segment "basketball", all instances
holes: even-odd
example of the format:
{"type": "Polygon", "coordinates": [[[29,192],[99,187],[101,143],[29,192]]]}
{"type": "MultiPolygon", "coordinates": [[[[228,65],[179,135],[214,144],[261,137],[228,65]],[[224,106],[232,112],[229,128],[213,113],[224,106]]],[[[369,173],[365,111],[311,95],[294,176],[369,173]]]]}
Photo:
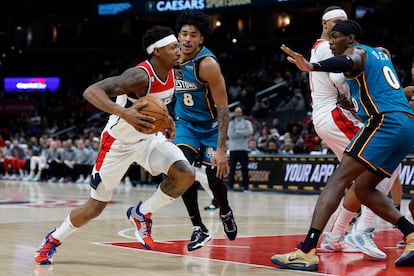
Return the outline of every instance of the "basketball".
{"type": "Polygon", "coordinates": [[[140,98],[136,101],[140,101],[148,103],[141,109],[140,108],[140,113],[146,115],[153,117],[155,120],[153,123],[155,127],[154,129],[149,129],[146,131],[142,131],[143,133],[148,134],[152,134],[156,133],[165,128],[165,127],[168,122],[169,114],[167,106],[158,98],[153,96],[145,96],[140,98]]]}

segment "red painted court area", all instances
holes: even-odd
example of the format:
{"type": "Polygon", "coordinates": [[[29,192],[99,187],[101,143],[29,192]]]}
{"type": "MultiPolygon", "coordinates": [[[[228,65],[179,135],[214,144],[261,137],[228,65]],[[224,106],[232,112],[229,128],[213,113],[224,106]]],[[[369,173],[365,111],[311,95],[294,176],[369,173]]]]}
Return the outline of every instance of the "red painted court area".
{"type": "MultiPolygon", "coordinates": [[[[188,241],[184,240],[156,241],[153,252],[147,252],[150,254],[157,252],[168,253],[176,255],[190,256],[216,260],[235,262],[247,264],[271,267],[277,270],[278,268],[270,262],[270,257],[276,253],[284,253],[292,250],[297,246],[298,242],[304,239],[304,235],[291,235],[289,236],[271,236],[249,237],[241,237],[234,241],[229,241],[225,239],[213,239],[204,247],[198,250],[190,252],[186,248],[188,241]]],[[[319,253],[320,261],[318,273],[335,275],[376,276],[403,276],[414,275],[414,267],[394,267],[394,261],[403,251],[403,249],[397,248],[396,244],[401,238],[400,232],[396,230],[388,230],[384,231],[377,231],[374,233],[377,244],[388,256],[387,260],[377,261],[361,253],[319,253]]],[[[115,242],[113,243],[104,243],[107,245],[145,250],[136,242],[115,242]]]]}

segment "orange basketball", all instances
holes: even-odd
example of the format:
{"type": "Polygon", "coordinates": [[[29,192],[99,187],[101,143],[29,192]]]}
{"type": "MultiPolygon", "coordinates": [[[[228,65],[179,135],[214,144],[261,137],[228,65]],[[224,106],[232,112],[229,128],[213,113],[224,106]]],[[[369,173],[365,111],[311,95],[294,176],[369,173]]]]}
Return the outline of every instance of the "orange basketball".
{"type": "Polygon", "coordinates": [[[139,97],[138,101],[143,101],[147,103],[141,110],[140,108],[140,113],[146,115],[153,117],[155,120],[153,123],[155,127],[154,129],[148,129],[148,131],[141,131],[146,134],[151,134],[156,133],[165,128],[168,121],[169,115],[168,109],[166,105],[158,98],[153,96],[145,96],[140,98],[139,97]]]}

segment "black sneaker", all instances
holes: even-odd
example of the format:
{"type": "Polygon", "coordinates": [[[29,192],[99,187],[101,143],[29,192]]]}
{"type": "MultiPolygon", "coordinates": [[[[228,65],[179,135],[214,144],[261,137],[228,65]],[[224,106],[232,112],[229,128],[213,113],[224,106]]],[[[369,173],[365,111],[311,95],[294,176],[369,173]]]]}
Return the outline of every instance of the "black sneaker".
{"type": "Polygon", "coordinates": [[[220,215],[220,217],[222,221],[224,229],[224,233],[227,239],[231,240],[235,240],[237,235],[237,225],[236,225],[232,211],[231,209],[227,214],[223,215],[220,215]]]}
{"type": "Polygon", "coordinates": [[[190,243],[187,245],[188,251],[192,251],[202,247],[209,241],[210,241],[212,237],[211,236],[208,232],[203,232],[200,226],[194,226],[193,228],[193,232],[192,234],[190,243]]]}

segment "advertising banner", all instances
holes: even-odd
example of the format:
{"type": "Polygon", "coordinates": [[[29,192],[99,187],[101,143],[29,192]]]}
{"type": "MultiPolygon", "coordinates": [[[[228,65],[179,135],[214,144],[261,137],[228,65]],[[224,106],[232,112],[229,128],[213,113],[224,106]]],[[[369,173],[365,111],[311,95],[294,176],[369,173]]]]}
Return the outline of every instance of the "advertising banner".
{"type": "MultiPolygon", "coordinates": [[[[334,156],[292,155],[294,156],[277,156],[249,157],[249,165],[250,187],[256,189],[314,193],[319,193],[324,187],[328,179],[339,164],[338,159],[334,156]]],[[[414,157],[406,157],[402,163],[402,169],[400,175],[400,180],[403,187],[403,194],[409,194],[414,193],[414,157]]],[[[235,188],[242,181],[242,175],[239,164],[236,166],[235,181],[236,183],[235,188]]]]}

